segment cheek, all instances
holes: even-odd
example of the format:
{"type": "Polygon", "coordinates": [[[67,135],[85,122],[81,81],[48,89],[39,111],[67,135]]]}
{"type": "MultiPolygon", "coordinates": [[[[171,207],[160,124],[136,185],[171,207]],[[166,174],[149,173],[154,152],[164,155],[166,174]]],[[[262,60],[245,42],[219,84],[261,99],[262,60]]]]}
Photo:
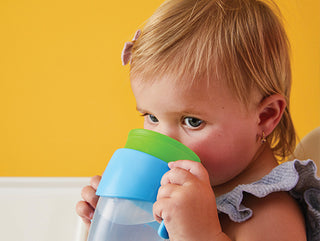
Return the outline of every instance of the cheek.
{"type": "Polygon", "coordinates": [[[247,131],[237,130],[231,130],[228,132],[216,132],[197,142],[189,145],[190,148],[196,153],[207,170],[214,185],[217,185],[230,180],[245,169],[252,159],[255,153],[255,134],[248,134],[247,131]]]}
{"type": "Polygon", "coordinates": [[[232,157],[231,149],[232,150],[234,150],[234,146],[230,141],[226,143],[222,140],[218,141],[214,138],[209,141],[201,142],[198,143],[192,147],[191,148],[199,157],[202,163],[206,168],[210,175],[210,176],[215,174],[216,173],[221,173],[226,167],[226,166],[230,164],[232,157]]]}
{"type": "Polygon", "coordinates": [[[226,152],[232,145],[229,140],[227,143],[224,140],[225,137],[218,133],[215,133],[215,135],[207,135],[206,138],[202,138],[198,140],[191,143],[185,144],[189,147],[198,155],[203,165],[205,166],[209,173],[213,170],[220,170],[223,162],[222,159],[226,159],[227,154],[226,152]]]}
{"type": "Polygon", "coordinates": [[[150,124],[150,123],[145,116],[144,119],[143,128],[149,130],[153,130],[154,132],[154,126],[150,124]]]}

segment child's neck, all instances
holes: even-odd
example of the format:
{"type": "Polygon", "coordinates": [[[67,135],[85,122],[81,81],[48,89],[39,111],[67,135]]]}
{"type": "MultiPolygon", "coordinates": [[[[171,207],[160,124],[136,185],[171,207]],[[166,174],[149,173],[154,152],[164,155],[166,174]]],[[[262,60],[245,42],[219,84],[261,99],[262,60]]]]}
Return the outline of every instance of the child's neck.
{"type": "Polygon", "coordinates": [[[248,184],[258,180],[269,173],[272,169],[278,165],[278,163],[269,145],[266,144],[261,146],[257,152],[253,160],[245,170],[237,176],[226,183],[213,187],[214,192],[216,197],[228,192],[232,190],[237,186],[241,184],[248,184]]]}

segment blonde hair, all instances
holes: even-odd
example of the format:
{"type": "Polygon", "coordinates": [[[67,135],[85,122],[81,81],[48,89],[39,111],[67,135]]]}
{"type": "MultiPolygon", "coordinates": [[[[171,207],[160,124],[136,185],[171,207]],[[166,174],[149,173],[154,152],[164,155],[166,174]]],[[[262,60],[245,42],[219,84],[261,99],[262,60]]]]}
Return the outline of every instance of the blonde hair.
{"type": "Polygon", "coordinates": [[[267,138],[275,154],[282,160],[294,151],[296,137],[289,111],[289,100],[291,84],[291,72],[288,39],[279,17],[279,11],[274,3],[272,7],[261,1],[252,0],[168,0],[161,5],[147,22],[140,37],[135,41],[132,51],[131,67],[130,71],[131,79],[138,77],[144,79],[151,79],[156,80],[157,76],[170,75],[172,80],[184,85],[191,86],[205,79],[210,85],[210,80],[215,79],[224,81],[239,101],[248,106],[253,90],[258,90],[264,98],[274,94],[279,94],[285,97],[287,104],[285,112],[279,124],[267,138]],[[189,82],[183,82],[186,78],[189,82]]]}

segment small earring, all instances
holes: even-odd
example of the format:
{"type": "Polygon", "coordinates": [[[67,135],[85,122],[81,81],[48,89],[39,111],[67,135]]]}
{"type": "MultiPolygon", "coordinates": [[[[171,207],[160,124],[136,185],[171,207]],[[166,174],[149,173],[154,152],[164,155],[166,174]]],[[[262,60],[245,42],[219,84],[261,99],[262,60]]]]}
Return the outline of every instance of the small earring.
{"type": "Polygon", "coordinates": [[[267,140],[266,141],[266,137],[264,131],[262,131],[261,144],[265,144],[267,140]]]}

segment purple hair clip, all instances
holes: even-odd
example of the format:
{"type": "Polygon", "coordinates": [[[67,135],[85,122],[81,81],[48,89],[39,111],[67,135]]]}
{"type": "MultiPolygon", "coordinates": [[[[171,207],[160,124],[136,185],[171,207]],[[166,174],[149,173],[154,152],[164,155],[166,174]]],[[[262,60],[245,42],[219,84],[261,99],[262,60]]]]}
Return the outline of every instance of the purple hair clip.
{"type": "Polygon", "coordinates": [[[122,65],[126,65],[130,62],[131,58],[132,50],[134,43],[139,37],[141,33],[141,29],[137,30],[132,40],[133,41],[127,42],[125,43],[123,48],[121,56],[122,64],[122,65]]]}

